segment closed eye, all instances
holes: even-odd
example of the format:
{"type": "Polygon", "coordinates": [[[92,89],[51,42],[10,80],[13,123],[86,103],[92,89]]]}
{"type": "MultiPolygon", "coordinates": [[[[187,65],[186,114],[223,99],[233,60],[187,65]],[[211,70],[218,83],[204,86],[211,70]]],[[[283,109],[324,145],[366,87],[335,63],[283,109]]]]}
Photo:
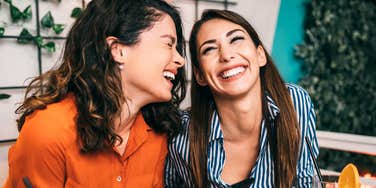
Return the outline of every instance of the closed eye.
{"type": "Polygon", "coordinates": [[[218,48],[214,47],[207,47],[209,48],[205,48],[202,53],[205,55],[210,51],[218,48]]]}
{"type": "Polygon", "coordinates": [[[237,37],[232,38],[230,42],[231,43],[233,43],[240,40],[244,40],[244,37],[240,36],[235,36],[237,37]]]}

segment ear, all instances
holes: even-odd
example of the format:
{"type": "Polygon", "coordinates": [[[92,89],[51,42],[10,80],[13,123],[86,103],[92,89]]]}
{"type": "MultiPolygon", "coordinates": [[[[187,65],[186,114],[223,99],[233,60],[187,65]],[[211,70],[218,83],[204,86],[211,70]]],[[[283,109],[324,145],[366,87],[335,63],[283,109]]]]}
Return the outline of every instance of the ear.
{"type": "Polygon", "coordinates": [[[106,38],[107,45],[108,45],[111,51],[111,54],[114,60],[118,63],[124,63],[125,59],[126,51],[125,46],[119,43],[117,38],[112,36],[110,36],[106,38]]]}
{"type": "Polygon", "coordinates": [[[200,86],[204,86],[203,87],[208,85],[208,84],[204,76],[203,76],[201,71],[195,67],[194,66],[193,72],[197,82],[200,86]]]}
{"type": "Polygon", "coordinates": [[[259,67],[263,67],[265,64],[266,66],[267,60],[264,48],[260,45],[259,45],[256,50],[257,52],[257,59],[259,67]]]}

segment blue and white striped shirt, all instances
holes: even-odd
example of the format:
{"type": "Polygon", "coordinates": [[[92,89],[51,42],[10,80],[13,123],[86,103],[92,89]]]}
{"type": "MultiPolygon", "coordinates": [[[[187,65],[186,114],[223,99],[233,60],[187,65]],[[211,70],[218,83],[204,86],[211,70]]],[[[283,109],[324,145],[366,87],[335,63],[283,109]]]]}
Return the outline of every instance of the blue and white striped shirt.
{"type": "MultiPolygon", "coordinates": [[[[300,151],[297,169],[296,183],[297,187],[311,187],[312,176],[314,175],[314,165],[307,145],[304,138],[307,136],[311,142],[315,158],[317,158],[319,150],[315,131],[316,127],[315,122],[316,118],[312,102],[307,92],[300,87],[292,84],[285,84],[292,98],[293,105],[296,111],[301,132],[300,151]]],[[[169,154],[166,162],[165,181],[166,187],[193,187],[190,181],[191,174],[188,165],[189,153],[188,130],[189,121],[190,117],[188,113],[183,113],[182,120],[185,130],[171,141],[169,145],[169,154]]],[[[208,179],[211,187],[229,187],[230,185],[225,183],[221,178],[221,174],[224,166],[225,158],[225,153],[223,145],[223,135],[218,114],[215,110],[211,119],[210,139],[208,145],[207,161],[208,179]]],[[[260,144],[260,148],[258,157],[254,166],[250,173],[249,178],[254,180],[249,188],[270,187],[274,187],[274,174],[272,157],[269,143],[267,137],[267,129],[263,120],[261,125],[260,144]]],[[[273,100],[270,96],[266,96],[267,98],[268,109],[271,115],[272,121],[279,113],[279,109],[273,100]]]]}

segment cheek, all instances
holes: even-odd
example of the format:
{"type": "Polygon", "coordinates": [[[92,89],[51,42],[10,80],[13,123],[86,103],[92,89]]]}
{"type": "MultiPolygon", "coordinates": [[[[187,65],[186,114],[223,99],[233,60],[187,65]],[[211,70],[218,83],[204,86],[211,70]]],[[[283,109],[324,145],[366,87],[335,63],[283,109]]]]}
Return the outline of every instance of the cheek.
{"type": "Polygon", "coordinates": [[[199,57],[198,60],[202,69],[203,68],[205,67],[205,69],[208,68],[215,66],[216,66],[216,62],[217,64],[219,60],[215,54],[209,54],[211,55],[201,56],[199,57]]]}
{"type": "Polygon", "coordinates": [[[243,58],[247,59],[247,61],[251,64],[255,63],[256,65],[257,63],[257,55],[255,50],[251,48],[247,47],[243,47],[243,49],[242,47],[240,51],[239,49],[239,53],[243,58]]]}

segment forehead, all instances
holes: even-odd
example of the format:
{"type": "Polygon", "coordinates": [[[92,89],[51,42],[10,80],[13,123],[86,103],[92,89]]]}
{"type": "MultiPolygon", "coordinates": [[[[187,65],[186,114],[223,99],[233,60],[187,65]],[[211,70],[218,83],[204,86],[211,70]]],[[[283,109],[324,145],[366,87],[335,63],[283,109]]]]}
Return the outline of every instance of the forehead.
{"type": "Polygon", "coordinates": [[[230,31],[234,30],[235,29],[239,29],[247,33],[243,27],[235,23],[222,19],[213,19],[204,23],[200,28],[197,35],[197,39],[198,43],[202,42],[206,40],[215,39],[223,37],[226,37],[226,34],[230,31]]]}
{"type": "Polygon", "coordinates": [[[176,31],[175,24],[173,20],[168,14],[162,13],[162,16],[156,22],[152,23],[151,27],[142,32],[143,33],[139,36],[142,38],[153,38],[158,37],[158,38],[162,35],[168,34],[176,37],[176,31]]]}

